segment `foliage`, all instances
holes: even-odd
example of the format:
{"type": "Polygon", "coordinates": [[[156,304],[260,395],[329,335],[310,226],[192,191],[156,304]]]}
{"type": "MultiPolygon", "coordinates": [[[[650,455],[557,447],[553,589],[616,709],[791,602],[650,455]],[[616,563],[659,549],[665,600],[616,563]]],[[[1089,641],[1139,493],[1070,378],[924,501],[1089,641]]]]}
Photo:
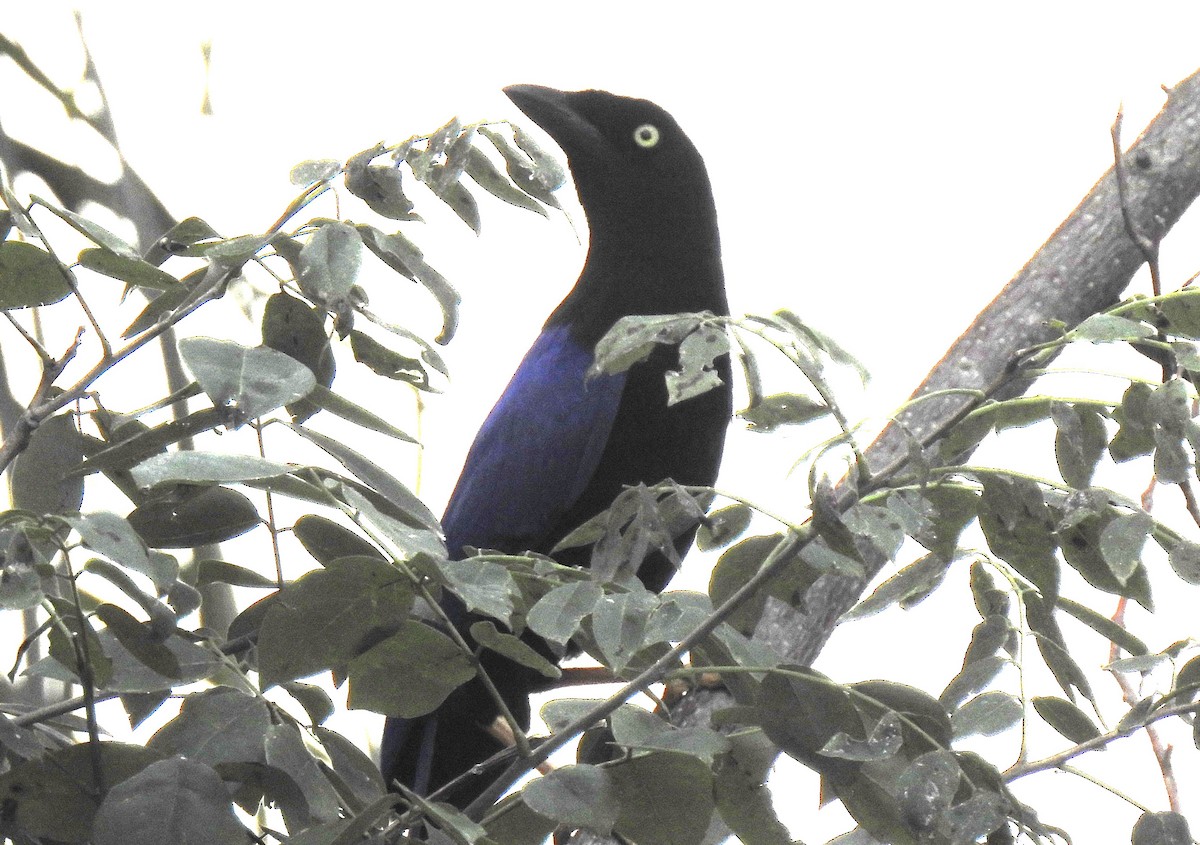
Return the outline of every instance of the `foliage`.
{"type": "MultiPolygon", "coordinates": [[[[562,543],[593,548],[591,574],[536,556],[479,555],[450,562],[434,514],[387,468],[304,424],[323,413],[406,443],[413,437],[335,390],[339,364],[427,392],[448,373],[435,345],[454,336],[459,296],[405,232],[379,220],[420,221],[405,184],[414,179],[476,231],[482,215],[470,185],[513,205],[547,215],[564,173],[518,129],[452,121],[430,134],[293,170],[301,194],[264,232],[222,238],[204,220],[185,219],[143,253],[87,219],[46,199],[21,200],[5,184],[0,222],[0,307],[41,361],[41,381],[0,451],[14,506],[0,517],[0,608],[36,612],[37,625],[15,651],[11,680],[49,679],[80,687],[82,696],[34,707],[7,700],[0,713],[4,833],[28,842],[246,841],[246,826],[269,842],[392,842],[418,823],[455,842],[536,843],[561,826],[648,843],[701,843],[715,815],[748,844],[789,842],[763,782],[776,746],[816,772],[861,825],[851,842],[938,843],[1053,841],[1053,807],[1027,807],[1008,786],[1164,719],[1194,720],[1200,657],[1186,640],[1157,652],[1098,607],[1106,594],[1153,610],[1152,582],[1174,590],[1200,582],[1200,545],[1127,495],[1093,484],[1101,464],[1137,462],[1161,484],[1191,490],[1200,448],[1195,409],[1200,291],[1136,298],[1063,333],[1060,345],[1120,344],[1170,360],[1162,382],[1130,381],[1122,395],[1100,400],[1040,395],[983,404],[896,477],[871,478],[831,384],[834,370],[857,367],[845,350],[789,312],[729,321],[705,313],[625,319],[599,344],[597,370],[631,367],[657,344],[678,345],[681,365],[668,384],[675,402],[711,387],[713,357],[735,348],[747,365],[747,424],[763,433],[827,418],[838,430],[807,453],[811,517],[749,534],[770,519],[747,498],[667,483],[632,489],[562,543]],[[543,713],[554,737],[533,747],[523,735],[496,781],[507,784],[577,737],[580,761],[464,812],[386,788],[373,761],[324,724],[336,707],[315,676],[345,687],[349,707],[404,717],[429,712],[480,670],[477,652],[452,626],[436,624],[445,592],[491,620],[472,628],[473,641],[556,679],[560,671],[515,635],[527,629],[559,645],[571,639],[628,685],[606,701],[554,701],[543,713]],[[882,560],[895,562],[845,624],[893,606],[914,607],[964,569],[977,615],[959,673],[940,691],[830,677],[783,659],[764,639],[764,618],[803,612],[806,591],[824,572],[861,577],[882,560]],[[259,346],[190,335],[176,345],[195,382],[140,409],[115,410],[103,397],[136,352],[249,278],[266,279],[259,346]],[[622,570],[634,549],[674,550],[670,537],[699,523],[701,547],[723,550],[706,593],[648,593],[622,570]],[[1106,670],[1120,676],[1165,671],[1171,681],[1118,714],[1101,713],[1090,672],[1075,657],[1059,623],[1071,618],[1127,654],[1106,670]],[[358,272],[367,254],[426,290],[442,309],[443,329],[432,341],[371,311],[358,272]],[[640,688],[717,673],[738,701],[714,726],[680,726],[627,702],[640,688]],[[1041,421],[1052,434],[1042,475],[962,461],[982,441],[1041,421]],[[252,532],[296,535],[308,557],[275,568],[185,553],[252,532]],[[79,340],[56,357],[27,328],[32,307],[49,323],[70,321],[83,308],[99,355],[81,375],[67,366],[82,352],[79,340]],[[117,698],[135,727],[175,698],[182,704],[143,747],[103,739],[95,704],[117,698]],[[223,583],[255,597],[224,630],[205,625],[206,589],[223,583]],[[133,322],[114,333],[86,304],[124,295],[115,280],[149,301],[133,322]],[[969,749],[971,737],[1021,730],[1018,760],[991,759],[969,749]],[[340,181],[356,216],[295,221],[340,181]],[[52,215],[89,243],[72,262],[41,226],[52,215]],[[855,465],[853,504],[836,508],[826,467],[855,465]],[[1039,759],[1025,737],[1039,720],[1063,738],[1039,759]],[[262,451],[230,449],[215,434],[251,428],[262,451]],[[773,354],[792,367],[780,392],[763,390],[773,354]],[[273,503],[297,501],[305,515],[280,525],[273,503]],[[1056,688],[1032,693],[1033,664],[1041,662],[1056,688]],[[168,420],[165,412],[202,395],[206,405],[168,420]]],[[[1134,842],[1189,842],[1182,815],[1146,812],[1133,831],[1134,842]]]]}

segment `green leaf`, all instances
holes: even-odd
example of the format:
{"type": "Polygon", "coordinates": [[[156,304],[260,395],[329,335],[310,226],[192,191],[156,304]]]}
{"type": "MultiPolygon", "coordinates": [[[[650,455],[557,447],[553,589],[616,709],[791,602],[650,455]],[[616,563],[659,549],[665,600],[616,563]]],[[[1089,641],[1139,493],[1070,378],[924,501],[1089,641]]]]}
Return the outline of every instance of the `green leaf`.
{"type": "Polygon", "coordinates": [[[35,429],[25,450],[16,457],[12,470],[11,483],[13,506],[37,514],[78,512],[83,500],[84,478],[73,472],[83,459],[84,441],[77,427],[74,414],[62,413],[45,420],[35,429]]]}
{"type": "Polygon", "coordinates": [[[194,548],[204,545],[225,542],[260,526],[263,522],[253,502],[241,492],[222,487],[199,487],[182,486],[162,497],[146,503],[128,514],[127,519],[145,543],[153,548],[194,548]]]}
{"type": "Polygon", "coordinates": [[[120,607],[110,604],[102,604],[96,610],[96,615],[131,655],[154,672],[166,678],[179,679],[181,675],[178,659],[175,655],[148,626],[140,622],[120,607]]]}
{"type": "Polygon", "coordinates": [[[390,716],[412,718],[432,712],[458,687],[475,677],[475,669],[470,659],[449,637],[425,624],[410,620],[403,623],[398,632],[352,660],[349,667],[350,688],[348,704],[351,709],[367,709],[390,716]],[[404,684],[396,684],[396,678],[404,678],[404,684]]]}
{"type": "Polygon", "coordinates": [[[104,249],[92,248],[80,252],[78,258],[79,264],[88,269],[131,285],[163,291],[176,286],[180,283],[175,277],[139,257],[133,258],[122,256],[104,249]]]}
{"type": "Polygon", "coordinates": [[[312,371],[288,355],[265,347],[249,348],[230,341],[201,337],[189,337],[179,341],[179,350],[185,362],[215,406],[226,409],[239,421],[260,417],[281,406],[302,398],[312,390],[316,382],[312,371]]]}
{"type": "Polygon", "coordinates": [[[1073,743],[1083,743],[1100,735],[1100,731],[1086,714],[1071,702],[1061,698],[1046,696],[1035,696],[1031,699],[1035,710],[1049,725],[1073,743]]]}
{"type": "Polygon", "coordinates": [[[713,776],[710,768],[695,757],[667,752],[659,752],[638,757],[608,769],[616,790],[620,812],[613,829],[622,836],[641,845],[700,845],[708,828],[714,808],[713,793],[713,776]]]}
{"type": "Polygon", "coordinates": [[[1168,321],[1170,334],[1200,340],[1200,290],[1192,288],[1173,292],[1159,300],[1157,306],[1161,313],[1168,321]]]}
{"type": "Polygon", "coordinates": [[[1101,531],[1099,541],[1100,552],[1116,579],[1123,585],[1133,576],[1141,564],[1141,554],[1146,541],[1155,525],[1151,515],[1139,510],[1131,513],[1115,517],[1101,531]]]}
{"type": "Polygon", "coordinates": [[[309,514],[300,518],[293,527],[293,533],[313,558],[323,566],[327,566],[333,561],[341,557],[358,556],[372,557],[382,560],[381,554],[371,543],[349,529],[321,516],[309,514]]]}
{"type": "MultiPolygon", "coordinates": [[[[262,321],[262,337],[264,346],[286,354],[308,368],[315,376],[314,394],[318,389],[328,393],[327,389],[335,377],[336,368],[330,339],[325,330],[325,314],[297,298],[281,292],[273,295],[267,300],[262,321]]],[[[311,392],[308,397],[288,405],[287,410],[299,423],[316,413],[320,406],[311,392]]]]}
{"type": "Polygon", "coordinates": [[[279,684],[286,692],[303,707],[312,725],[316,726],[330,718],[336,712],[335,707],[328,693],[319,686],[292,681],[279,684]]]}
{"type": "Polygon", "coordinates": [[[443,314],[443,328],[435,340],[441,344],[447,344],[453,338],[458,324],[461,296],[445,277],[425,261],[422,253],[413,242],[399,231],[386,236],[375,228],[360,224],[357,228],[367,248],[389,267],[405,276],[422,284],[438,302],[443,314]]]}
{"type": "Polygon", "coordinates": [[[802,394],[786,392],[762,397],[737,414],[748,423],[752,431],[762,433],[772,432],[782,426],[803,424],[829,415],[830,409],[826,404],[802,394]]]}
{"type": "Polygon", "coordinates": [[[326,568],[310,572],[281,590],[264,617],[258,634],[258,650],[262,687],[266,687],[342,666],[400,628],[412,607],[414,591],[407,578],[391,565],[374,558],[344,558],[333,562],[326,568]]]}
{"type": "Polygon", "coordinates": [[[1068,651],[1062,634],[1053,615],[1054,605],[1035,593],[1025,593],[1026,619],[1035,634],[1040,654],[1061,688],[1069,697],[1073,697],[1072,686],[1089,700],[1093,700],[1093,693],[1086,675],[1068,651]]]}
{"type": "Polygon", "coordinates": [[[1118,432],[1109,443],[1109,454],[1115,462],[1127,461],[1134,457],[1151,453],[1154,448],[1154,420],[1151,404],[1153,389],[1150,385],[1140,382],[1134,382],[1124,392],[1121,402],[1114,410],[1114,418],[1119,424],[1118,432]]]}
{"type": "Polygon", "coordinates": [[[897,602],[906,609],[929,595],[944,579],[952,563],[935,554],[928,554],[902,569],[877,587],[872,593],[849,611],[843,619],[859,619],[877,613],[897,602]]]}
{"type": "Polygon", "coordinates": [[[958,739],[973,735],[994,736],[1020,723],[1023,713],[1020,701],[1010,694],[999,690],[992,690],[980,694],[964,703],[953,713],[951,721],[954,739],[958,739]]]}
{"type": "Polygon", "coordinates": [[[1133,656],[1140,656],[1148,654],[1148,648],[1139,638],[1111,619],[1085,606],[1064,597],[1060,597],[1056,606],[1120,647],[1133,656]]]}
{"type": "Polygon", "coordinates": [[[292,723],[277,723],[268,728],[264,744],[266,763],[284,774],[298,789],[304,806],[302,815],[307,823],[330,821],[339,817],[339,799],[333,787],[306,746],[299,729],[292,723]]]}
{"type": "Polygon", "coordinates": [[[76,607],[65,599],[47,596],[54,606],[62,625],[51,625],[49,633],[49,656],[75,676],[71,681],[84,681],[86,667],[91,673],[91,679],[95,686],[101,689],[106,687],[113,674],[113,661],[105,652],[103,645],[91,623],[91,619],[85,615],[81,617],[76,607]]]}
{"type": "Polygon", "coordinates": [[[232,454],[222,452],[178,451],[154,455],[134,467],[130,470],[137,484],[145,489],[168,483],[185,483],[208,484],[236,482],[269,478],[289,474],[291,466],[256,456],[232,454]]]}
{"type": "Polygon", "coordinates": [[[605,769],[593,765],[577,764],[555,769],[543,777],[534,779],[520,794],[530,810],[572,828],[584,828],[600,835],[608,835],[619,818],[621,810],[617,789],[612,777],[605,769]]]}
{"type": "Polygon", "coordinates": [[[1132,833],[1132,845],[1191,845],[1193,840],[1186,817],[1175,812],[1144,812],[1135,824],[1132,833]]]}
{"type": "Polygon", "coordinates": [[[160,753],[137,746],[102,741],[96,746],[83,742],[46,752],[38,758],[15,764],[0,777],[0,793],[6,796],[6,822],[10,827],[18,827],[25,838],[38,837],[40,841],[79,843],[92,841],[94,817],[100,805],[104,786],[94,781],[93,762],[99,760],[104,784],[120,784],[162,757],[160,753]]]}
{"type": "Polygon", "coordinates": [[[1000,656],[989,656],[975,661],[965,666],[951,681],[938,697],[941,704],[948,709],[954,709],[969,696],[985,688],[1010,661],[1000,656]]]}
{"type": "Polygon", "coordinates": [[[1026,478],[988,473],[982,477],[983,490],[979,518],[980,525],[993,553],[1008,563],[1021,575],[1029,580],[1051,603],[1058,594],[1059,571],[1054,534],[1055,521],[1045,504],[1041,490],[1036,483],[1026,478]]]}
{"type": "Polygon", "coordinates": [[[5,241],[0,244],[0,309],[5,310],[49,305],[60,301],[70,295],[71,288],[61,268],[48,253],[28,243],[17,241],[5,241]]]}
{"type": "Polygon", "coordinates": [[[148,742],[148,747],[168,755],[183,755],[196,762],[212,766],[222,763],[250,762],[260,763],[265,761],[264,742],[272,721],[267,703],[259,697],[250,696],[228,687],[216,687],[185,696],[180,714],[157,731],[148,742]]]}
{"type": "Polygon", "coordinates": [[[307,160],[294,166],[289,172],[289,180],[293,185],[302,186],[332,179],[342,170],[342,164],[339,160],[327,159],[307,160]]]}
{"type": "Polygon", "coordinates": [[[311,300],[336,313],[347,300],[357,279],[361,263],[362,249],[362,240],[353,226],[335,221],[329,221],[320,226],[299,253],[299,264],[300,274],[297,280],[302,293],[311,300]]]}
{"type": "Polygon", "coordinates": [[[1180,540],[1169,548],[1169,561],[1172,568],[1183,581],[1190,584],[1200,584],[1200,544],[1185,540],[1180,540]]]}
{"type": "Polygon", "coordinates": [[[539,213],[545,217],[549,216],[545,208],[528,194],[513,185],[495,166],[485,153],[473,145],[468,150],[465,166],[465,173],[482,188],[499,199],[512,205],[539,213]]]}
{"type": "Polygon", "coordinates": [[[896,782],[897,802],[901,814],[918,831],[929,831],[934,829],[938,820],[951,805],[958,790],[962,775],[960,767],[954,755],[950,751],[936,750],[920,755],[901,773],[896,782]]]}
{"type": "Polygon", "coordinates": [[[1069,332],[1068,338],[1072,340],[1083,340],[1095,343],[1137,340],[1153,337],[1155,333],[1154,328],[1144,323],[1105,313],[1097,313],[1089,317],[1069,332]]]}
{"type": "Polygon", "coordinates": [[[740,503],[736,503],[709,513],[698,529],[696,536],[696,547],[702,551],[707,551],[725,546],[745,532],[753,517],[753,510],[748,506],[740,503]]]}
{"type": "Polygon", "coordinates": [[[648,619],[658,605],[657,597],[647,590],[605,595],[596,605],[591,618],[592,635],[606,662],[616,672],[621,673],[646,643],[645,636],[648,619]]]}
{"type": "Polygon", "coordinates": [[[127,520],[115,514],[99,512],[85,515],[64,517],[64,521],[78,532],[85,547],[104,555],[113,561],[150,577],[158,582],[155,576],[159,574],[144,543],[127,520]]]}
{"type": "Polygon", "coordinates": [[[481,646],[497,653],[520,665],[533,669],[545,677],[556,680],[562,676],[561,670],[519,637],[499,631],[493,622],[485,620],[473,624],[470,628],[471,637],[481,646]]]}
{"type": "MultiPolygon", "coordinates": [[[[325,410],[347,421],[371,430],[378,432],[407,443],[419,444],[418,440],[379,416],[321,385],[319,383],[305,399],[317,408],[325,410]]],[[[302,421],[297,417],[296,422],[302,421]]]]}
{"type": "Polygon", "coordinates": [[[379,143],[352,156],[346,163],[344,180],[347,190],[364,201],[374,212],[390,219],[403,220],[421,219],[413,211],[413,204],[404,193],[401,173],[398,166],[370,164],[373,160],[386,152],[385,144],[379,143]]]}
{"type": "Polygon", "coordinates": [[[668,405],[674,405],[703,394],[720,386],[723,382],[717,371],[717,358],[728,355],[729,349],[729,338],[723,327],[701,323],[695,331],[684,337],[679,346],[679,369],[666,371],[666,382],[668,390],[668,405]]]}
{"type": "Polygon", "coordinates": [[[234,586],[253,588],[274,588],[280,586],[274,579],[268,578],[250,569],[220,560],[209,559],[200,561],[197,567],[197,585],[201,586],[211,583],[222,583],[234,586]]]}
{"type": "Polygon", "coordinates": [[[1059,469],[1065,482],[1075,488],[1086,488],[1090,485],[1096,466],[1108,443],[1106,430],[1099,412],[1081,404],[1072,405],[1056,402],[1051,407],[1051,415],[1056,427],[1055,452],[1059,469]]]}
{"type": "Polygon", "coordinates": [[[576,634],[583,619],[590,614],[603,595],[603,589],[595,581],[579,581],[555,587],[540,598],[527,613],[526,623],[532,631],[545,639],[563,646],[576,634]]]}
{"type": "MultiPolygon", "coordinates": [[[[540,157],[536,160],[531,158],[503,134],[484,126],[478,132],[489,140],[505,160],[506,171],[514,184],[534,198],[554,208],[560,208],[560,205],[552,193],[566,183],[566,173],[553,158],[538,150],[540,157]]],[[[528,144],[528,135],[521,138],[528,144]]],[[[514,133],[519,131],[513,126],[514,133]]]]}
{"type": "Polygon", "coordinates": [[[98,224],[66,209],[58,207],[35,195],[31,195],[32,203],[43,206],[85,237],[111,253],[133,259],[141,258],[136,249],[114,234],[98,224]]]}
{"type": "Polygon", "coordinates": [[[621,317],[601,339],[595,348],[595,360],[589,371],[590,375],[610,375],[623,372],[650,356],[657,345],[675,345],[700,328],[705,315],[688,313],[668,315],[636,315],[621,317]]]}

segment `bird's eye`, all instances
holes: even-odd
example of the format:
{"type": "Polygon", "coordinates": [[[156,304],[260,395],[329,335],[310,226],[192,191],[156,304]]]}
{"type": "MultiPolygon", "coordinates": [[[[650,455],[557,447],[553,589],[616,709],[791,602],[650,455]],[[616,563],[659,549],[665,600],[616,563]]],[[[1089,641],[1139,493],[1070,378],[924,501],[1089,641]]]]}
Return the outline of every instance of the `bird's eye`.
{"type": "Polygon", "coordinates": [[[652,124],[647,123],[639,126],[633,131],[633,138],[636,144],[641,147],[647,149],[652,148],[657,145],[660,139],[660,133],[657,127],[652,124]]]}

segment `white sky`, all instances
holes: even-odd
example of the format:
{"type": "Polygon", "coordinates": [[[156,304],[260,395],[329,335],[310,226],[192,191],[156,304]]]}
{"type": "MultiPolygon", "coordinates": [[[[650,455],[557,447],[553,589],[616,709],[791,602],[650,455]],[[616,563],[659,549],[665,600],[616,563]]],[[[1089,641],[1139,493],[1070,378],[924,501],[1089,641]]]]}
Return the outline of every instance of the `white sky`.
{"type": "MultiPolygon", "coordinates": [[[[269,226],[295,192],[286,180],[290,165],[307,158],[344,157],[375,143],[431,130],[450,118],[522,118],[499,90],[511,82],[602,88],[656,100],[675,115],[707,158],[718,201],[731,303],[735,312],[792,308],[858,354],[876,378],[854,410],[879,417],[904,399],[949,343],[1035,250],[1111,163],[1109,125],[1122,102],[1128,143],[1162,105],[1162,91],[1200,67],[1200,5],[1177,3],[1006,3],[1001,14],[963,3],[629,3],[592,4],[203,3],[91,3],[84,21],[128,158],[177,216],[199,215],[229,236],[269,226]],[[213,39],[212,117],[200,117],[202,39],[213,39]]],[[[484,234],[479,239],[427,202],[428,227],[407,229],[465,296],[460,338],[446,352],[455,379],[449,394],[429,402],[422,493],[437,511],[448,494],[470,438],[545,316],[572,283],[583,255],[570,227],[483,201],[484,234]]],[[[957,670],[970,629],[948,618],[961,592],[909,614],[860,623],[836,636],[818,666],[843,681],[880,676],[903,678],[936,693],[957,670]]],[[[785,479],[787,466],[810,442],[807,431],[775,440],[734,432],[722,484],[797,517],[803,510],[803,479],[785,479]]],[[[1024,794],[1082,841],[1123,841],[1137,813],[1089,785],[1059,774],[1024,785],[1024,794]]],[[[79,70],[66,4],[7,9],[0,25],[66,86],[79,70]]],[[[846,828],[836,808],[819,810],[813,779],[799,776],[779,784],[780,804],[796,835],[816,843],[846,828]]],[[[1143,739],[1084,761],[1157,810],[1165,807],[1143,739]]],[[[1167,286],[1177,286],[1200,268],[1194,214],[1164,244],[1163,268],[1167,286]]],[[[403,478],[412,477],[412,451],[381,440],[358,443],[403,478]]],[[[69,128],[45,123],[51,110],[31,123],[56,126],[43,141],[68,156],[76,139],[69,128]]],[[[1182,768],[1185,807],[1200,808],[1200,776],[1182,768]]],[[[1170,611],[1162,637],[1192,634],[1196,625],[1170,611]]],[[[1191,597],[1168,578],[1158,581],[1163,606],[1191,597]]],[[[226,310],[204,330],[249,333],[226,310]]],[[[434,332],[433,312],[410,297],[416,324],[434,332]]],[[[22,131],[8,106],[5,75],[0,82],[6,129],[22,131]]],[[[397,388],[398,420],[409,419],[411,397],[397,388]]],[[[1045,433],[1028,441],[1038,456],[1052,454],[1045,433]]],[[[1181,732],[1178,764],[1195,754],[1181,732]]],[[[1041,754],[1061,746],[1042,735],[1041,754]]],[[[1096,666],[1107,658],[1092,639],[1096,666]]],[[[381,276],[373,293],[395,284],[381,276]]]]}

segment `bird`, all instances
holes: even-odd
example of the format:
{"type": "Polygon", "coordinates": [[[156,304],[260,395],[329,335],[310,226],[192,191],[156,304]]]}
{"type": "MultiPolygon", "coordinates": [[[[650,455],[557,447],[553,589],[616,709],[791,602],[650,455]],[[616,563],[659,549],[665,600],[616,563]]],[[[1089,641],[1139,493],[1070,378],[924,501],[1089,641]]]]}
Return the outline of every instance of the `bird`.
{"type": "MultiPolygon", "coordinates": [[[[563,150],[589,228],[588,251],[577,282],[548,319],[477,434],[441,520],[450,556],[460,558],[468,546],[516,554],[528,551],[548,554],[571,530],[608,508],[625,487],[669,479],[684,485],[714,485],[732,409],[729,355],[713,362],[722,384],[707,392],[670,406],[664,374],[678,367],[678,350],[663,345],[623,374],[597,375],[591,371],[597,343],[621,317],[707,311],[728,316],[714,198],[702,156],[674,119],[656,103],[599,90],[566,91],[526,84],[505,87],[504,93],[563,150]]],[[[505,747],[487,728],[499,714],[494,700],[476,679],[456,689],[434,713],[414,719],[388,718],[381,745],[381,767],[386,780],[464,807],[487,786],[486,774],[470,771],[505,747]]],[[[530,726],[529,694],[545,684],[540,675],[486,649],[481,663],[523,730],[530,726]]],[[[636,574],[648,589],[661,592],[673,574],[675,566],[660,550],[642,560],[636,574]]],[[[461,603],[449,596],[446,611],[464,633],[472,620],[461,603]]],[[[680,556],[691,546],[695,527],[673,540],[680,556]]],[[[559,561],[586,566],[587,558],[570,549],[559,561]]]]}

